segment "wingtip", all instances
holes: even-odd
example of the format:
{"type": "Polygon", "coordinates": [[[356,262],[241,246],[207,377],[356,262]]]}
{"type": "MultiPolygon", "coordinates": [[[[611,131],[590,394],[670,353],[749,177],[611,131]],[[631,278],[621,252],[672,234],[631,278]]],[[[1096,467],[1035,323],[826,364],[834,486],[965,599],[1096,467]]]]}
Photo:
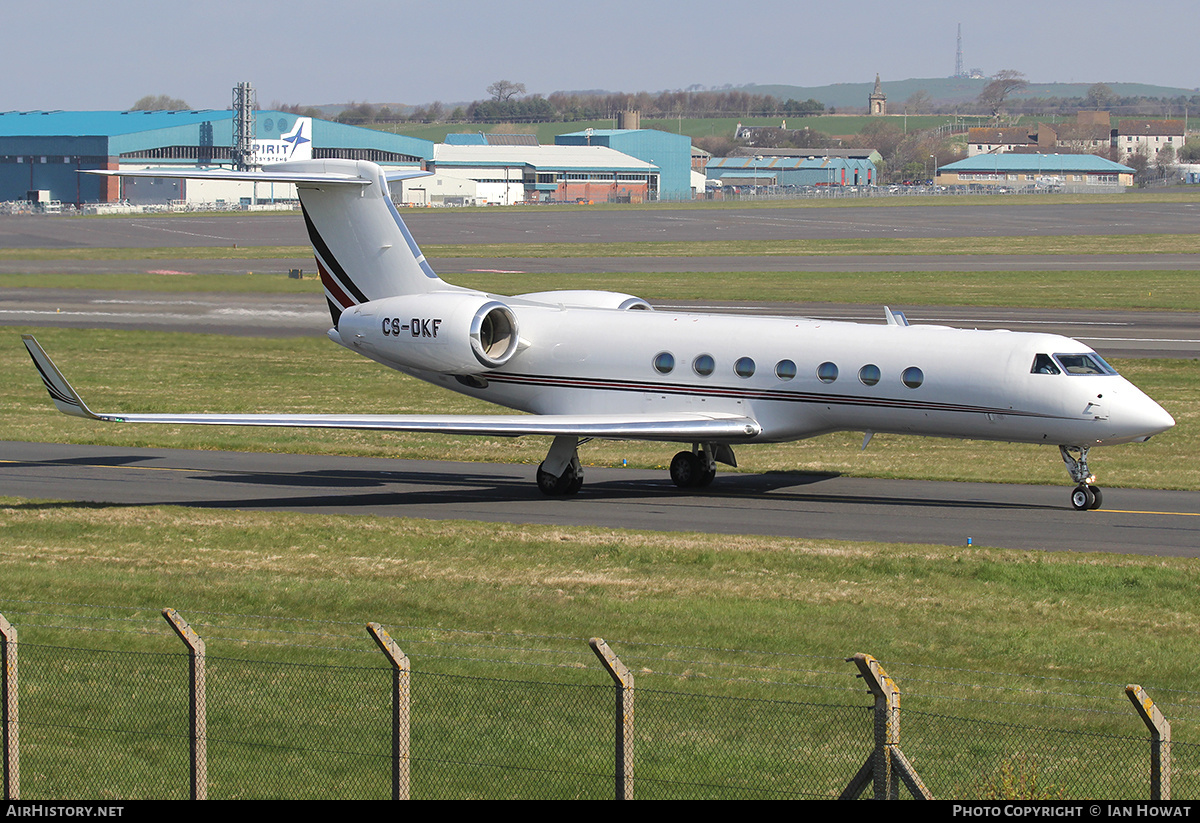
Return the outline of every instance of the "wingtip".
{"type": "Polygon", "coordinates": [[[101,419],[92,412],[54,364],[48,355],[32,334],[22,334],[22,340],[55,406],[62,412],[69,415],[91,419],[101,419]]]}

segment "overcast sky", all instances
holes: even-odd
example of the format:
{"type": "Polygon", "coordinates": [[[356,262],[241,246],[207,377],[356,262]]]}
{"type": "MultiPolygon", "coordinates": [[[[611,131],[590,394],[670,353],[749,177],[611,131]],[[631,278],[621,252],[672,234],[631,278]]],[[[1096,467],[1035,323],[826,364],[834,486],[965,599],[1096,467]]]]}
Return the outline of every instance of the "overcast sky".
{"type": "Polygon", "coordinates": [[[833,4],[785,0],[762,0],[746,5],[708,0],[607,0],[594,4],[563,0],[444,0],[422,4],[405,0],[308,0],[175,2],[171,0],[42,0],[7,4],[0,39],[5,68],[0,111],[44,109],[123,110],[148,93],[182,98],[195,108],[229,108],[234,83],[252,81],[262,108],[274,101],[311,105],[351,101],[415,104],[483,99],[488,84],[501,78],[525,84],[530,93],[593,89],[632,91],[748,84],[821,85],[848,82],[949,76],[955,69],[956,25],[962,22],[965,68],[1016,69],[1035,82],[1139,82],[1186,88],[1200,87],[1200,64],[1188,39],[1197,14],[1194,2],[1163,0],[1141,7],[1105,0],[1069,5],[1021,0],[985,5],[945,0],[857,0],[838,14],[833,4]]]}

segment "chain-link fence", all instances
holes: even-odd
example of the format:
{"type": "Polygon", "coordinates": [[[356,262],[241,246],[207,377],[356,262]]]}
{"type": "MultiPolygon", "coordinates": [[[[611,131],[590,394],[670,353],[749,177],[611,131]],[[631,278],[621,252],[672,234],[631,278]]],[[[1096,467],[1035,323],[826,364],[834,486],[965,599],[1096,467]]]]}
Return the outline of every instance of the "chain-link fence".
{"type": "MultiPolygon", "coordinates": [[[[1,615],[4,659],[5,795],[11,799],[252,798],[579,798],[600,799],[905,797],[922,793],[945,799],[1195,798],[1200,792],[1200,747],[1143,727],[1122,693],[1123,710],[1048,710],[1049,690],[1034,691],[1032,702],[1016,708],[977,698],[951,712],[926,710],[925,703],[949,705],[951,686],[909,689],[901,716],[898,684],[867,654],[850,660],[710,649],[700,650],[625,644],[633,671],[620,662],[622,644],[612,643],[613,660],[601,667],[582,641],[530,637],[415,630],[396,642],[401,668],[362,642],[352,664],[269,658],[329,656],[291,634],[266,655],[248,639],[220,643],[246,652],[244,656],[200,652],[198,679],[187,653],[145,652],[15,641],[15,631],[1,615]],[[406,645],[423,650],[409,662],[398,649],[406,645]]],[[[991,673],[974,673],[973,692],[986,691],[991,673]]],[[[116,645],[164,643],[139,636],[116,645]]]]}

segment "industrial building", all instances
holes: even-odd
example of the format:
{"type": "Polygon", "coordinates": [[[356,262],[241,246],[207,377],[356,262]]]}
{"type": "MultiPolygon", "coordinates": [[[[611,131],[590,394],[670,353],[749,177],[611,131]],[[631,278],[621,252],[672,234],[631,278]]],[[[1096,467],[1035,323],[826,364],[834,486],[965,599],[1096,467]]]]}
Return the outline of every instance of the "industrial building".
{"type": "Polygon", "coordinates": [[[810,186],[855,186],[876,184],[878,174],[875,164],[868,159],[859,157],[814,157],[757,156],[713,158],[707,165],[706,174],[709,180],[718,181],[722,187],[759,186],[805,187],[810,186]]]}
{"type": "Polygon", "coordinates": [[[605,147],[633,158],[660,170],[654,200],[690,200],[697,195],[691,175],[692,149],[690,137],[651,129],[631,128],[627,129],[594,129],[558,135],[554,138],[556,146],[605,147]]]}
{"type": "Polygon", "coordinates": [[[937,170],[936,185],[950,187],[962,186],[990,190],[1007,189],[1011,190],[1030,189],[1089,192],[1118,192],[1133,184],[1134,169],[1094,155],[1078,154],[1001,153],[971,157],[949,164],[937,170]]]}
{"type": "MultiPolygon", "coordinates": [[[[232,161],[234,111],[230,110],[180,111],[44,111],[0,113],[0,201],[31,199],[31,191],[40,199],[74,204],[128,202],[139,203],[242,201],[257,197],[294,198],[292,187],[176,180],[139,180],[79,174],[81,170],[147,169],[181,165],[229,165],[232,161]]],[[[276,111],[255,111],[254,124],[256,164],[306,157],[364,159],[391,166],[420,168],[433,157],[433,142],[276,111]]]]}
{"type": "MultiPolygon", "coordinates": [[[[412,193],[425,188],[432,193],[445,184],[444,177],[452,183],[467,180],[474,182],[477,202],[502,205],[543,202],[641,202],[658,199],[661,170],[656,164],[644,161],[604,146],[539,145],[456,145],[446,143],[437,145],[428,168],[435,173],[433,177],[408,181],[403,189],[405,202],[420,202],[412,193]]],[[[684,168],[691,159],[688,153],[684,168]]]]}

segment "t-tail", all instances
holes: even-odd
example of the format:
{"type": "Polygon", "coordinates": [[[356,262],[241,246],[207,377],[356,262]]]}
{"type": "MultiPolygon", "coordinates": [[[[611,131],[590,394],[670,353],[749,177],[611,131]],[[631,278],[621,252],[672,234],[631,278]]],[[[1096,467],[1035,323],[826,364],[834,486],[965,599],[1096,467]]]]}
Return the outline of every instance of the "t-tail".
{"type": "Polygon", "coordinates": [[[222,169],[184,170],[99,171],[90,173],[136,177],[168,177],[290,183],[296,187],[333,322],[336,327],[343,312],[354,305],[390,297],[424,293],[446,287],[430,267],[391,200],[388,183],[430,174],[415,169],[387,171],[373,162],[338,159],[321,159],[269,164],[256,173],[222,169]]]}
{"type": "Polygon", "coordinates": [[[316,160],[278,164],[264,168],[263,174],[338,175],[339,181],[335,184],[306,182],[296,184],[308,233],[335,328],[342,312],[354,305],[388,297],[423,293],[444,287],[418,247],[390,197],[387,181],[412,177],[425,173],[407,171],[386,175],[378,165],[367,161],[316,160]]]}

